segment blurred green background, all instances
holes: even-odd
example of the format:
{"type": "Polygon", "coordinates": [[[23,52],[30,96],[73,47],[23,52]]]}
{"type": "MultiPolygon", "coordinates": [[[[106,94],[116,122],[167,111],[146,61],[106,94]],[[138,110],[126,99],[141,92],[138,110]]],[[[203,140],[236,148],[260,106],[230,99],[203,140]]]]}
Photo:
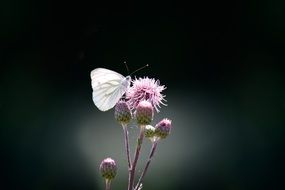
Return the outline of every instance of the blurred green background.
{"type": "MultiPolygon", "coordinates": [[[[1,16],[0,44],[1,48],[0,102],[1,118],[0,138],[1,146],[1,189],[21,189],[38,190],[73,189],[88,190],[103,189],[104,184],[98,172],[98,167],[103,158],[110,156],[116,160],[119,166],[119,173],[113,184],[113,189],[126,189],[127,168],[123,146],[122,129],[113,118],[113,110],[106,112],[100,112],[93,103],[90,76],[90,71],[98,67],[104,67],[128,75],[123,62],[126,61],[131,71],[149,63],[150,67],[136,73],[136,77],[145,76],[154,77],[168,87],[165,91],[168,106],[162,108],[160,113],[155,115],[154,124],[166,116],[173,120],[173,130],[171,135],[159,144],[157,153],[151,165],[145,180],[145,189],[237,190],[256,189],[285,189],[284,139],[285,85],[284,69],[285,15],[284,2],[275,0],[260,1],[190,2],[183,4],[169,1],[117,3],[95,1],[91,3],[86,1],[75,2],[2,0],[0,4],[1,16]]],[[[137,127],[133,124],[130,129],[133,150],[137,127]]],[[[147,155],[150,143],[146,141],[143,148],[143,158],[147,155]]],[[[143,165],[142,159],[138,167],[143,165]]]]}

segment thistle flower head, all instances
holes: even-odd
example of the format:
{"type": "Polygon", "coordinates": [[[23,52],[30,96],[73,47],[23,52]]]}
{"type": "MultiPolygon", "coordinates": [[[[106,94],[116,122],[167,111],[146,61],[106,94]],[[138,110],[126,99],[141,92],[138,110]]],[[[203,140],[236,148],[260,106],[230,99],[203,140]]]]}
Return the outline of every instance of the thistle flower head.
{"type": "Polygon", "coordinates": [[[136,79],[132,81],[132,85],[128,90],[126,93],[126,97],[130,106],[131,109],[135,109],[137,106],[142,100],[146,100],[150,102],[157,112],[159,112],[160,104],[165,105],[167,105],[162,102],[167,100],[164,99],[165,95],[164,95],[160,93],[166,88],[164,85],[160,85],[158,80],[147,78],[149,77],[146,77],[142,78],[136,79]]]}
{"type": "Polygon", "coordinates": [[[118,102],[115,107],[115,118],[120,124],[124,124],[124,125],[129,123],[132,118],[132,116],[131,111],[128,105],[125,101],[122,100],[118,102]]]}
{"type": "Polygon", "coordinates": [[[153,118],[153,107],[151,103],[145,100],[144,100],[140,102],[139,103],[136,108],[135,115],[136,120],[139,125],[149,125],[151,122],[153,118]]]}
{"type": "Polygon", "coordinates": [[[156,136],[162,139],[166,138],[170,133],[172,127],[172,123],[171,125],[172,121],[171,120],[164,118],[166,119],[161,120],[155,127],[155,132],[156,136]]]}
{"type": "Polygon", "coordinates": [[[102,177],[106,179],[107,180],[111,180],[116,177],[117,172],[117,168],[116,164],[114,160],[110,158],[107,158],[103,160],[100,165],[100,170],[102,177]]]}

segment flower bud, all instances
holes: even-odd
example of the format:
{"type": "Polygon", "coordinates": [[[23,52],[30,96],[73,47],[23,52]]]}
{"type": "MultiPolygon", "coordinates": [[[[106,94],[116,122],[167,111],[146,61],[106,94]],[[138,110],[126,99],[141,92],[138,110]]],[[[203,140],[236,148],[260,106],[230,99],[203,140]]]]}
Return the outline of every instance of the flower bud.
{"type": "Polygon", "coordinates": [[[131,110],[130,109],[128,105],[125,101],[122,100],[118,102],[115,107],[115,119],[121,124],[128,124],[132,118],[131,110]]]}
{"type": "Polygon", "coordinates": [[[148,138],[153,138],[155,134],[155,127],[154,127],[150,125],[146,125],[144,132],[145,133],[145,137],[148,138]]]}
{"type": "Polygon", "coordinates": [[[154,127],[150,125],[146,125],[144,131],[145,137],[147,138],[153,143],[158,140],[160,139],[156,136],[155,131],[155,127],[154,127]]]}
{"type": "Polygon", "coordinates": [[[172,121],[168,119],[164,119],[160,121],[155,127],[155,135],[160,138],[163,139],[167,137],[170,133],[172,127],[171,122],[172,121]]]}
{"type": "Polygon", "coordinates": [[[111,179],[115,178],[117,172],[117,168],[116,164],[114,160],[110,158],[107,158],[103,160],[100,165],[100,170],[102,177],[106,179],[107,180],[113,180],[111,179]]]}
{"type": "Polygon", "coordinates": [[[135,116],[138,124],[141,125],[146,125],[150,124],[153,118],[153,107],[151,103],[145,100],[144,100],[140,102],[136,108],[135,116]]]}

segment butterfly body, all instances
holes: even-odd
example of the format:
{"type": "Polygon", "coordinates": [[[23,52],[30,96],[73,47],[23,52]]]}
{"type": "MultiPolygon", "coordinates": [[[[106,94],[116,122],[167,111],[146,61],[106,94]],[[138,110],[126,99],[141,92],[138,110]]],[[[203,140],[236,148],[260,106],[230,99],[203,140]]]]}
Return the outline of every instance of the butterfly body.
{"type": "Polygon", "coordinates": [[[94,104],[98,107],[98,109],[102,111],[106,111],[110,109],[115,106],[115,105],[125,93],[129,87],[130,86],[131,78],[130,76],[125,77],[122,75],[114,71],[108,70],[110,69],[101,68],[97,68],[92,71],[91,72],[91,83],[93,91],[92,95],[94,104]]]}

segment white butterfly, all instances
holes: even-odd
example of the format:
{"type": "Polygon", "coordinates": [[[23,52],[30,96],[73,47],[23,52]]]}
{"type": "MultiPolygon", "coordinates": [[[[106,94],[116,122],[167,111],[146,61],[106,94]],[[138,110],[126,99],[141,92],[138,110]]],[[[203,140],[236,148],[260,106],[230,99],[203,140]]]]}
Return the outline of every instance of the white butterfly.
{"type": "Polygon", "coordinates": [[[93,91],[92,95],[94,104],[98,107],[98,109],[102,111],[106,111],[114,107],[115,105],[124,94],[130,86],[131,78],[130,76],[125,77],[118,73],[104,68],[97,68],[92,71],[91,72],[91,83],[93,91]]]}

